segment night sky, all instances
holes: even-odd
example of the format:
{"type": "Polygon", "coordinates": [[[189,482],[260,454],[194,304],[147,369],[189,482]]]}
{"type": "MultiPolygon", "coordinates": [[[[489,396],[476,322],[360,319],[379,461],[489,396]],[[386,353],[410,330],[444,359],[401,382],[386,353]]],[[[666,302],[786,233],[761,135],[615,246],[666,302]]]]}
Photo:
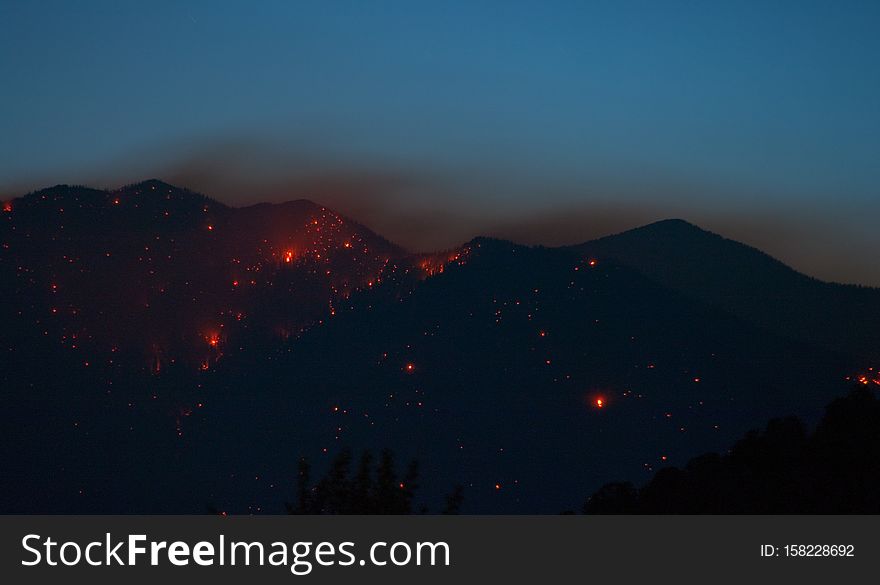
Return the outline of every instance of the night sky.
{"type": "Polygon", "coordinates": [[[151,177],[199,190],[233,205],[307,197],[341,210],[412,250],[452,246],[482,232],[530,243],[568,244],[666,217],[681,217],[766,250],[806,273],[833,280],[880,285],[876,223],[880,206],[880,4],[873,2],[802,2],[260,2],[3,2],[0,6],[0,196],[9,197],[60,182],[113,187],[151,177]]]}

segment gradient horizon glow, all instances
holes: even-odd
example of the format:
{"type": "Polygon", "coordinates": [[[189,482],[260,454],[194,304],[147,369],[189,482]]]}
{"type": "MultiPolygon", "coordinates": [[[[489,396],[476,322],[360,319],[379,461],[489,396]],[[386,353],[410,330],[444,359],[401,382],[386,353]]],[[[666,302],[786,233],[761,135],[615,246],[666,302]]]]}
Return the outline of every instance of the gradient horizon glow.
{"type": "Polygon", "coordinates": [[[580,241],[664,217],[680,217],[763,249],[808,274],[841,281],[880,285],[876,220],[880,207],[880,4],[873,2],[200,2],[5,2],[0,3],[0,134],[0,195],[5,198],[60,182],[109,187],[153,177],[201,191],[232,205],[306,197],[336,208],[414,250],[452,246],[480,233],[549,244],[580,241]]]}

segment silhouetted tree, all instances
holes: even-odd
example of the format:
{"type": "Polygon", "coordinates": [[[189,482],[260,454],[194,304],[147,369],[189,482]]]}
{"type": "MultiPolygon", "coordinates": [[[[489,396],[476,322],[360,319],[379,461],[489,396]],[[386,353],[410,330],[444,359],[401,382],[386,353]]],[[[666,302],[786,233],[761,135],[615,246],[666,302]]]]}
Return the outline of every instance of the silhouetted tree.
{"type": "MultiPolygon", "coordinates": [[[[297,499],[295,503],[286,503],[286,509],[289,514],[389,514],[405,515],[414,513],[414,499],[418,486],[419,470],[417,460],[410,461],[402,478],[398,476],[392,451],[383,450],[377,463],[371,451],[364,451],[359,460],[356,470],[352,471],[353,457],[350,449],[345,449],[335,457],[325,476],[313,485],[310,476],[311,466],[305,458],[300,459],[298,468],[297,499]]],[[[464,498],[463,488],[457,485],[447,497],[442,514],[459,514],[464,498]]],[[[418,513],[428,513],[427,508],[421,507],[418,513]]]]}
{"type": "Polygon", "coordinates": [[[298,500],[296,504],[287,504],[287,511],[292,514],[412,514],[413,497],[417,488],[418,468],[416,461],[410,463],[402,479],[398,479],[393,456],[390,450],[383,450],[378,464],[374,466],[372,453],[366,451],[362,454],[356,471],[352,474],[353,457],[350,450],[345,449],[337,455],[326,475],[314,485],[310,484],[310,467],[305,459],[300,459],[298,483],[298,500]]]}
{"type": "Polygon", "coordinates": [[[668,468],[660,470],[648,484],[638,490],[628,483],[611,483],[602,487],[585,502],[584,512],[589,514],[662,513],[692,514],[707,513],[739,514],[744,513],[880,513],[880,400],[866,388],[857,388],[847,396],[833,401],[812,434],[808,434],[800,420],[795,418],[773,419],[763,432],[751,432],[735,444],[727,455],[707,454],[690,460],[684,469],[668,468]]]}
{"type": "Polygon", "coordinates": [[[463,489],[462,485],[457,485],[450,494],[446,496],[446,503],[442,513],[445,515],[455,515],[459,514],[464,500],[463,489]]]}
{"type": "Polygon", "coordinates": [[[311,496],[309,484],[310,480],[310,465],[305,457],[301,457],[298,464],[297,493],[297,500],[296,504],[287,503],[286,507],[289,514],[307,514],[311,507],[311,496]]]}
{"type": "Polygon", "coordinates": [[[586,501],[584,512],[589,514],[596,513],[614,514],[617,513],[626,513],[636,509],[637,505],[638,495],[636,488],[629,482],[616,482],[605,485],[586,501]]]}

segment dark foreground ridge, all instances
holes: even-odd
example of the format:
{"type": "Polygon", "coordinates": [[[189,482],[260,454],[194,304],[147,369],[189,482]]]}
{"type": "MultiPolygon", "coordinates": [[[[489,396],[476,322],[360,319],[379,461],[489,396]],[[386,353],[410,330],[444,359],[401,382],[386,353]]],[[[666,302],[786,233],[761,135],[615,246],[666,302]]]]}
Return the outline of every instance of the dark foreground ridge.
{"type": "Polygon", "coordinates": [[[771,421],[763,432],[751,432],[724,454],[709,453],[692,459],[681,469],[671,467],[662,469],[642,488],[638,489],[628,482],[606,484],[586,501],[584,512],[593,514],[880,514],[880,402],[870,390],[859,388],[850,394],[831,403],[815,430],[810,432],[801,420],[791,417],[771,421]]]}

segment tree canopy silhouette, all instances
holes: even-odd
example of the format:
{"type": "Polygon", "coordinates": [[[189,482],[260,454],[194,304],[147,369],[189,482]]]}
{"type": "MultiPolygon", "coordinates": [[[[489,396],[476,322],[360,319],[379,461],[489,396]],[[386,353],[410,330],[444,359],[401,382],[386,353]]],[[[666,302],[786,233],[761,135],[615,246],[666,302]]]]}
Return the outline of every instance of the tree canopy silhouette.
{"type": "Polygon", "coordinates": [[[794,417],[771,420],[763,432],[750,432],[724,455],[710,453],[691,459],[682,470],[670,467],[660,470],[649,483],[639,489],[627,482],[608,483],[588,498],[583,511],[589,514],[658,513],[662,514],[873,513],[880,513],[880,401],[869,389],[857,388],[847,396],[836,400],[827,406],[825,415],[812,433],[808,433],[801,421],[794,417]]]}
{"type": "MultiPolygon", "coordinates": [[[[408,464],[404,473],[398,477],[392,452],[387,449],[383,450],[377,462],[370,451],[364,451],[354,469],[351,449],[345,449],[336,456],[325,476],[315,483],[311,483],[311,466],[305,458],[299,460],[297,499],[295,503],[287,503],[287,509],[290,514],[413,514],[413,500],[418,487],[418,463],[414,460],[408,464]]],[[[461,488],[457,487],[447,498],[443,513],[458,513],[463,498],[461,488]]],[[[428,511],[423,508],[420,512],[428,511]]]]}

